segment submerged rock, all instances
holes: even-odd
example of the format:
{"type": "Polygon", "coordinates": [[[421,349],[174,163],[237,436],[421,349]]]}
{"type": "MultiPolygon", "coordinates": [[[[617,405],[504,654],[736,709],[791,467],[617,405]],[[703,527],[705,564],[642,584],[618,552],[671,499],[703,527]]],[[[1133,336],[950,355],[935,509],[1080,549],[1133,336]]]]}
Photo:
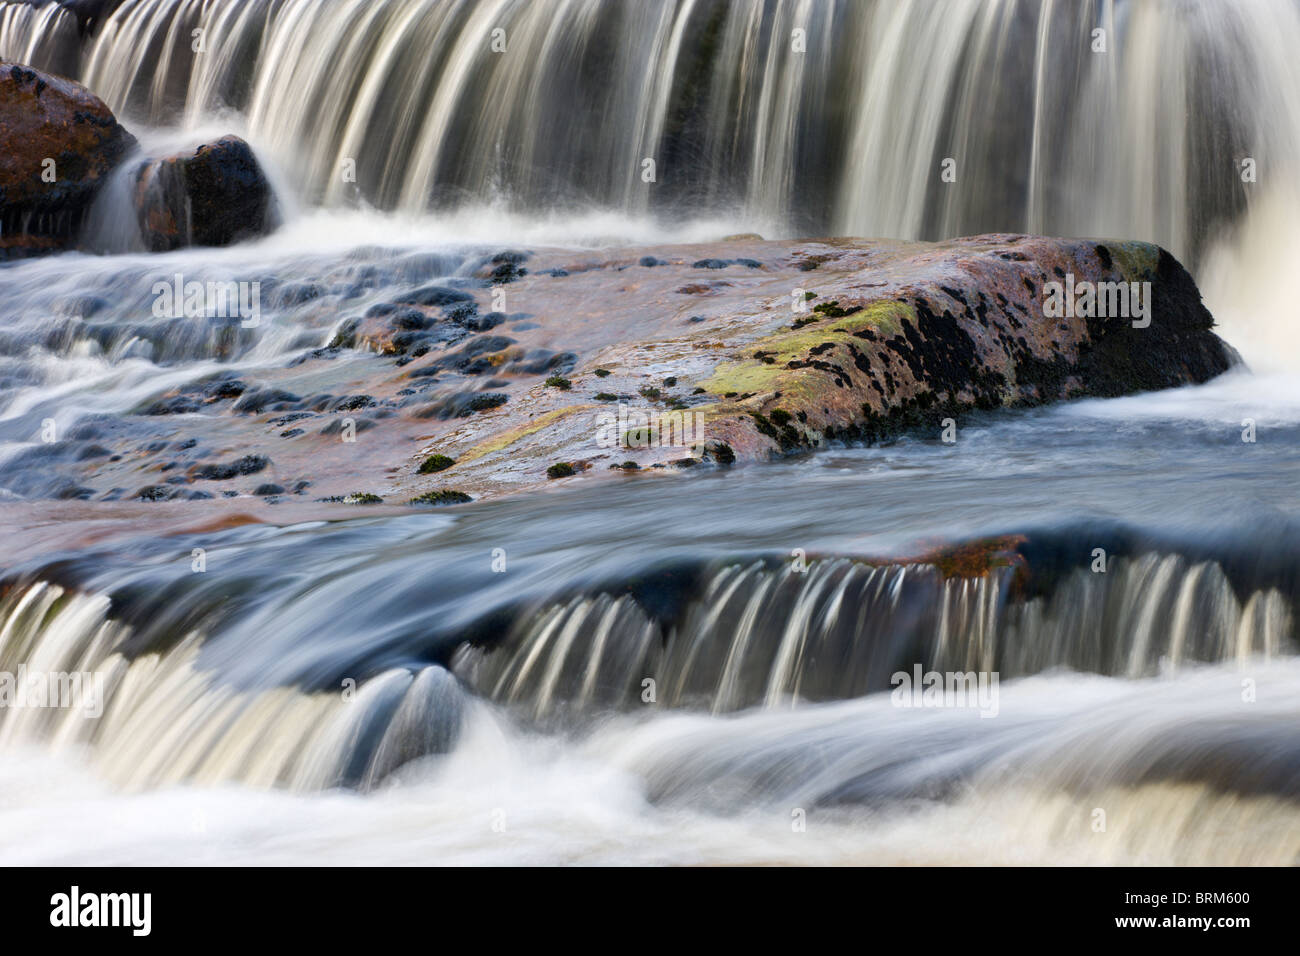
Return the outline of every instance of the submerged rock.
{"type": "Polygon", "coordinates": [[[119,124],[110,109],[89,90],[70,80],[0,59],[0,260],[37,255],[72,247],[91,202],[113,168],[135,145],[135,139],[119,124]]]}

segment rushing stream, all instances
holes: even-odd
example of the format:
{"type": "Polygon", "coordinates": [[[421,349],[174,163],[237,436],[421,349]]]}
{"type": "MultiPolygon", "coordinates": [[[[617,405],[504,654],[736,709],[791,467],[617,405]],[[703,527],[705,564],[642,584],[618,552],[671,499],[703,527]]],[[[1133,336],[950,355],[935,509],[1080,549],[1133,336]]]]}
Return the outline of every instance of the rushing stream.
{"type": "Polygon", "coordinates": [[[108,190],[92,221],[94,255],[76,253],[0,267],[0,507],[12,522],[29,503],[63,499],[89,530],[78,548],[17,546],[0,555],[0,672],[93,672],[101,682],[84,709],[0,708],[0,859],[7,863],[1295,863],[1300,857],[1300,395],[1289,272],[1300,249],[1299,3],[1277,0],[1235,3],[910,0],[620,3],[613,0],[126,0],[96,6],[0,2],[0,55],[75,76],[106,100],[146,145],[204,141],[214,131],[244,134],[272,170],[286,225],[273,236],[230,249],[144,254],[108,190]],[[60,471],[106,437],[162,441],[172,421],[146,412],[161,394],[228,374],[293,374],[295,359],[330,342],[346,312],[399,286],[463,277],[484,251],[509,246],[591,247],[713,239],[752,228],[770,237],[834,234],[946,237],[999,229],[1157,240],[1187,261],[1224,333],[1249,363],[1204,386],[971,418],[954,445],[924,437],[664,480],[652,475],[423,513],[314,515],[203,530],[90,532],[92,503],[60,471]],[[259,326],[150,316],[154,281],[195,272],[261,283],[266,297],[259,326]],[[914,668],[999,675],[982,708],[893,707],[891,676],[914,668]],[[996,565],[984,575],[951,574],[949,545],[967,543],[996,565]],[[47,420],[74,437],[51,452],[34,438],[47,420]],[[642,158],[655,157],[664,190],[644,189],[642,158]],[[940,161],[961,154],[957,184],[939,181],[940,161]],[[1239,180],[1242,158],[1258,158],[1259,182],[1239,180]],[[510,54],[483,54],[502,26],[510,54]],[[1091,27],[1107,30],[1107,51],[1089,49],[1091,27]],[[190,56],[192,30],[203,29],[208,52],[190,56]],[[353,158],[364,187],[336,175],[353,158]]]}

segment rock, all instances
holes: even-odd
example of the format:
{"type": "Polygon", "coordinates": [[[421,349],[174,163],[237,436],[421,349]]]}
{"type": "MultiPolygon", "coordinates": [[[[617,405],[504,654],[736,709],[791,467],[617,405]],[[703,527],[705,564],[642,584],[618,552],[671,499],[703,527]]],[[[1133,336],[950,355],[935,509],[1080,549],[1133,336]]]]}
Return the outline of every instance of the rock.
{"type": "MultiPolygon", "coordinates": [[[[1234,352],[1217,337],[1193,279],[1169,253],[1149,243],[987,235],[936,243],[842,239],[746,244],[761,266],[718,297],[707,323],[684,322],[679,310],[658,308],[661,297],[696,267],[698,248],[686,247],[617,298],[598,296],[608,286],[590,270],[569,279],[575,299],[532,304],[543,326],[572,309],[572,301],[590,301],[588,335],[607,337],[576,352],[554,353],[531,337],[509,347],[522,357],[502,363],[495,373],[515,381],[510,404],[468,426],[430,427],[440,453],[456,459],[457,485],[472,494],[496,494],[578,474],[578,461],[599,460],[587,481],[631,470],[669,475],[768,459],[842,443],[876,443],[907,433],[939,441],[950,418],[959,423],[968,412],[1032,406],[1086,396],[1114,396],[1208,381],[1234,364],[1234,352]],[[1053,288],[1086,288],[1133,311],[1057,312],[1053,288]],[[817,261],[815,290],[806,288],[803,264],[817,261]],[[549,374],[569,380],[570,388],[546,387],[549,374]],[[565,369],[551,367],[563,355],[565,369]]],[[[451,420],[463,409],[441,394],[410,413],[426,419],[451,420]]],[[[448,356],[434,360],[449,374],[470,372],[448,356]]]]}
{"type": "Polygon", "coordinates": [[[152,251],[166,251],[191,245],[224,246],[270,233],[277,224],[273,191],[261,167],[248,144],[236,136],[226,136],[189,152],[151,160],[139,167],[135,185],[136,214],[145,246],[152,251]]]}
{"type": "Polygon", "coordinates": [[[87,89],[64,78],[0,59],[0,261],[72,248],[93,198],[115,166],[135,145],[135,139],[118,123],[110,109],[87,89]]]}
{"type": "Polygon", "coordinates": [[[750,342],[743,358],[722,363],[699,385],[722,402],[708,407],[708,436],[727,442],[740,457],[763,457],[822,446],[829,440],[877,442],[907,431],[939,435],[944,420],[978,409],[1031,406],[1086,396],[1109,397],[1206,381],[1230,368],[1233,352],[1210,330],[1214,324],[1190,275],[1166,250],[1141,242],[1101,243],[991,234],[943,243],[891,265],[892,281],[826,300],[784,329],[750,342]],[[1049,307],[1049,289],[1086,284],[1145,289],[1149,315],[1056,315],[1049,307]]]}

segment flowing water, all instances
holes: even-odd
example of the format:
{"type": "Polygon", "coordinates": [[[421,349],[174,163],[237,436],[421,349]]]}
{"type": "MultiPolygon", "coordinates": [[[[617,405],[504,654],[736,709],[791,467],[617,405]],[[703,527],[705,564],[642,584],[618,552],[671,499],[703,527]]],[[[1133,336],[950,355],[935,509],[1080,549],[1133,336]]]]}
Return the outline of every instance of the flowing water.
{"type": "Polygon", "coordinates": [[[86,709],[0,709],[0,858],[6,862],[421,863],[1294,863],[1300,855],[1300,630],[1300,390],[1287,271],[1300,247],[1297,2],[934,0],[615,3],[610,0],[128,0],[96,6],[0,3],[0,54],[76,76],[103,97],[151,150],[240,132],[271,168],[286,223],[273,237],[232,249],[145,255],[120,214],[125,178],[100,201],[89,238],[96,250],[0,268],[0,485],[4,509],[68,495],[33,437],[47,418],[84,441],[56,453],[77,455],[104,433],[156,440],[163,424],[137,411],[161,393],[223,373],[267,372],[331,340],[347,303],[399,286],[465,276],[485,248],[695,241],[752,228],[771,236],[855,234],[937,238],[999,229],[1154,239],[1190,263],[1225,334],[1251,364],[1203,387],[972,419],[954,446],[916,438],[665,482],[641,478],[424,514],[334,515],[160,536],[146,529],[83,536],[76,548],[14,544],[0,558],[0,672],[94,672],[102,682],[86,709]],[[177,272],[262,281],[269,294],[260,326],[149,317],[152,284],[177,272]],[[999,675],[983,707],[894,707],[891,676],[914,668],[999,675]],[[951,542],[997,558],[987,575],[953,575],[951,542]],[[939,178],[944,158],[957,157],[956,183],[939,178]]]}

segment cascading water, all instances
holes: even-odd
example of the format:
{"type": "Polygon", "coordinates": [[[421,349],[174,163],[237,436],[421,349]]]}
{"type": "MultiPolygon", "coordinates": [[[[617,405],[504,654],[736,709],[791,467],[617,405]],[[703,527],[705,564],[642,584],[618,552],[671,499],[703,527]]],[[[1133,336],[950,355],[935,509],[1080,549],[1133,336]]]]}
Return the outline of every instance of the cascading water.
{"type": "Polygon", "coordinates": [[[57,54],[77,61],[76,75],[124,116],[157,125],[199,126],[224,109],[238,112],[254,142],[275,157],[310,201],[414,210],[483,203],[502,193],[514,209],[570,208],[576,200],[630,214],[718,208],[781,233],[943,237],[1006,229],[1054,235],[1111,235],[1155,241],[1193,262],[1247,209],[1296,206],[1291,184],[1300,143],[1292,96],[1300,78],[1292,52],[1300,40],[1300,8],[1291,0],[1221,3],[1024,0],[885,0],[866,2],[680,0],[652,5],[583,0],[456,2],[440,0],[122,0],[81,40],[60,8],[10,2],[0,3],[0,54],[16,59],[57,54]],[[1254,158],[1261,174],[1252,188],[1239,175],[1243,158],[1254,158]],[[644,160],[655,160],[655,182],[643,181],[644,160]],[[941,177],[946,158],[955,160],[953,182],[941,177]]]}
{"type": "Polygon", "coordinates": [[[588,0],[449,2],[442,0],[122,0],[81,21],[55,3],[0,2],[0,56],[62,70],[82,80],[132,122],[198,131],[219,115],[249,137],[307,205],[487,214],[509,231],[520,215],[571,217],[576,209],[615,212],[624,225],[606,224],[606,236],[650,216],[665,224],[707,214],[762,233],[937,238],[1000,230],[1149,239],[1203,270],[1206,300],[1251,362],[1286,367],[1297,343],[1271,279],[1300,246],[1300,128],[1292,92],[1299,87],[1300,6],[1291,0],[1191,4],[1176,0],[871,0],[864,2],[681,0],[650,5],[588,0]]]}
{"type": "MultiPolygon", "coordinates": [[[[679,496],[633,478],[615,490],[488,503],[436,514],[300,520],[282,487],[283,524],[170,525],[141,510],[138,530],[103,527],[87,498],[128,507],[134,487],[85,488],[65,478],[76,463],[165,449],[156,478],[164,491],[186,444],[237,453],[252,418],[207,410],[234,394],[271,403],[285,381],[322,407],[364,399],[361,354],[309,363],[373,308],[416,286],[467,287],[486,253],[509,245],[709,239],[730,233],[946,237],[996,230],[1157,240],[1190,264],[1227,336],[1256,365],[1294,366],[1294,312],[1283,277],[1300,251],[1299,1],[1130,0],[126,0],[68,5],[0,0],[0,56],[74,76],[107,101],[150,151],[169,151],[234,130],[270,165],[288,220],[278,234],[231,249],[142,254],[131,211],[132,167],[120,171],[91,213],[84,254],[0,268],[0,507],[53,498],[73,516],[57,540],[42,512],[7,537],[0,594],[0,672],[97,674],[97,718],[76,709],[0,708],[0,858],[13,862],[302,861],[446,861],[1294,863],[1300,856],[1296,514],[1300,405],[1294,377],[1233,374],[1205,387],[964,422],[959,449],[918,440],[699,477],[679,496]],[[228,316],[157,317],[152,288],[180,273],[260,286],[264,316],[251,328],[228,316]],[[965,708],[906,711],[890,704],[895,675],[913,670],[1000,675],[997,721],[965,708]],[[954,570],[929,545],[1014,536],[989,566],[954,570]],[[495,850],[470,837],[489,808],[508,807],[520,842],[495,850]],[[1110,840],[1090,834],[1088,811],[1115,807],[1110,840]],[[790,808],[808,808],[818,827],[792,839],[790,808]],[[66,440],[33,441],[47,422],[66,440]],[[1247,419],[1261,440],[1238,440],[1247,419]]],[[[275,435],[292,435],[294,412],[274,421],[275,435]]]]}

